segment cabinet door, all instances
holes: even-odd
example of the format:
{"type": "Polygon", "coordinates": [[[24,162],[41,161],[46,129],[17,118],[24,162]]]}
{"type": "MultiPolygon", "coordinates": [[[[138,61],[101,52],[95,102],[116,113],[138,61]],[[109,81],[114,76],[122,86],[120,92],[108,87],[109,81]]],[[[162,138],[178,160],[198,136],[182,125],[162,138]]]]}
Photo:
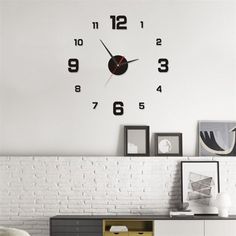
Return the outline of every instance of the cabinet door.
{"type": "Polygon", "coordinates": [[[205,223],[205,236],[236,236],[236,221],[230,220],[206,220],[205,223]]]}
{"type": "Polygon", "coordinates": [[[163,220],[161,221],[155,220],[154,225],[154,236],[204,236],[204,221],[202,220],[163,220]]]}
{"type": "Polygon", "coordinates": [[[55,219],[51,219],[50,228],[50,235],[53,236],[102,236],[102,220],[95,220],[67,219],[59,219],[53,218],[55,219]]]}

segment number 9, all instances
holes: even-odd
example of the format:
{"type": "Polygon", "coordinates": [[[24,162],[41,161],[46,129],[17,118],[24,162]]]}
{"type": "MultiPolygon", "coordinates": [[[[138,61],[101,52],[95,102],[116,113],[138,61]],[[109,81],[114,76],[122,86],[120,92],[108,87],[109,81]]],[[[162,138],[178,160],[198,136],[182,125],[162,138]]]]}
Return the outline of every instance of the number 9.
{"type": "Polygon", "coordinates": [[[72,73],[78,72],[79,68],[79,60],[76,58],[70,58],[68,61],[68,71],[72,73]]]}

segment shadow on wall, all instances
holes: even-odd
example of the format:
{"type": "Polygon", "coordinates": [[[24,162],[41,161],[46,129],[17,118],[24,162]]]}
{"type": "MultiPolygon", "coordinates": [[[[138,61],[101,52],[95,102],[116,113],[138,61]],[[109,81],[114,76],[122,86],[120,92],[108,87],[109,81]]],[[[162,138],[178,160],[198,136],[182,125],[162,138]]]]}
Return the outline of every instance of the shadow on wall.
{"type": "Polygon", "coordinates": [[[180,207],[181,203],[182,203],[181,198],[181,164],[179,161],[176,165],[176,169],[172,176],[172,184],[168,194],[169,200],[168,199],[169,207],[170,207],[169,210],[172,210],[180,207]]]}
{"type": "Polygon", "coordinates": [[[119,129],[118,140],[117,150],[116,152],[118,156],[123,156],[124,154],[124,125],[120,125],[119,129]]]}
{"type": "Polygon", "coordinates": [[[196,139],[195,148],[195,155],[198,156],[199,154],[199,133],[198,135],[199,127],[199,122],[197,125],[196,139]]]}

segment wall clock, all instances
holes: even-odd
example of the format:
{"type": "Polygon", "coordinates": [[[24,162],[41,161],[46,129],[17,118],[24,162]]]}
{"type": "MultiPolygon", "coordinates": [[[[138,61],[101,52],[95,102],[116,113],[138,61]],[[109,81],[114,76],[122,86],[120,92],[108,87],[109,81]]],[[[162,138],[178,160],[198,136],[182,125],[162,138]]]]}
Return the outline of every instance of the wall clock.
{"type": "MultiPolygon", "coordinates": [[[[167,43],[157,33],[151,34],[149,33],[151,26],[155,21],[155,16],[150,20],[145,21],[141,13],[136,16],[124,10],[125,14],[113,14],[114,9],[109,11],[105,14],[97,15],[100,20],[85,20],[81,17],[80,21],[88,27],[87,33],[82,33],[83,37],[76,37],[71,37],[70,43],[74,48],[74,53],[75,57],[71,56],[65,59],[67,63],[64,69],[68,71],[67,78],[77,78],[86,79],[91,73],[94,81],[100,81],[100,95],[119,89],[126,92],[126,97],[131,95],[135,89],[141,86],[149,88],[147,90],[144,88],[140,90],[139,96],[136,96],[135,105],[141,111],[147,109],[145,100],[142,95],[144,90],[148,93],[152,93],[159,97],[164,91],[163,84],[161,83],[162,75],[169,73],[171,67],[171,63],[168,57],[159,49],[167,43]],[[96,60],[85,60],[80,55],[86,53],[89,58],[96,58],[96,60]],[[85,71],[87,67],[87,74],[80,75],[81,71],[85,71]],[[115,87],[110,84],[116,83],[115,87]],[[132,80],[135,82],[130,86],[132,80]]],[[[129,111],[129,105],[124,102],[124,95],[112,101],[111,113],[116,116],[121,116],[129,111]]],[[[82,97],[90,90],[88,83],[84,82],[82,86],[78,79],[71,89],[71,92],[78,94],[82,97]]],[[[92,104],[91,109],[95,110],[102,106],[99,100],[90,100],[87,105],[92,104]]],[[[82,31],[78,28],[79,36],[80,36],[82,31]]],[[[92,86],[96,86],[94,82],[92,86]]]]}
{"type": "Polygon", "coordinates": [[[56,0],[50,1],[10,0],[0,2],[1,21],[0,28],[0,78],[1,142],[1,150],[3,154],[33,154],[94,155],[123,155],[123,141],[118,145],[118,140],[123,140],[123,125],[150,125],[152,132],[182,131],[187,138],[185,145],[185,154],[194,155],[194,148],[196,144],[196,121],[213,117],[223,120],[234,119],[235,115],[235,41],[234,33],[235,25],[235,4],[227,1],[197,1],[111,0],[56,0]]]}

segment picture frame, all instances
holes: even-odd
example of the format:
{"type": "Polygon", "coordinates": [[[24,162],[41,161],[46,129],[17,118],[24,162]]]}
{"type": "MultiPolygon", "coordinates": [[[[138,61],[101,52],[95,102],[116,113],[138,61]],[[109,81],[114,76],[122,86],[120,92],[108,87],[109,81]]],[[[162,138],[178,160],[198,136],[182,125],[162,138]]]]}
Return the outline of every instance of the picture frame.
{"type": "Polygon", "coordinates": [[[149,126],[124,126],[124,142],[125,140],[124,147],[124,155],[127,156],[149,156],[150,154],[149,139],[150,141],[149,126]]]}
{"type": "Polygon", "coordinates": [[[182,133],[155,133],[155,155],[158,156],[182,156],[183,154],[182,133]]]}
{"type": "Polygon", "coordinates": [[[236,156],[236,121],[199,121],[198,126],[199,148],[199,156],[236,156]]]}
{"type": "Polygon", "coordinates": [[[220,192],[219,166],[219,161],[181,161],[181,201],[189,204],[189,209],[193,211],[195,215],[218,215],[218,210],[213,204],[217,194],[220,192]]]}

